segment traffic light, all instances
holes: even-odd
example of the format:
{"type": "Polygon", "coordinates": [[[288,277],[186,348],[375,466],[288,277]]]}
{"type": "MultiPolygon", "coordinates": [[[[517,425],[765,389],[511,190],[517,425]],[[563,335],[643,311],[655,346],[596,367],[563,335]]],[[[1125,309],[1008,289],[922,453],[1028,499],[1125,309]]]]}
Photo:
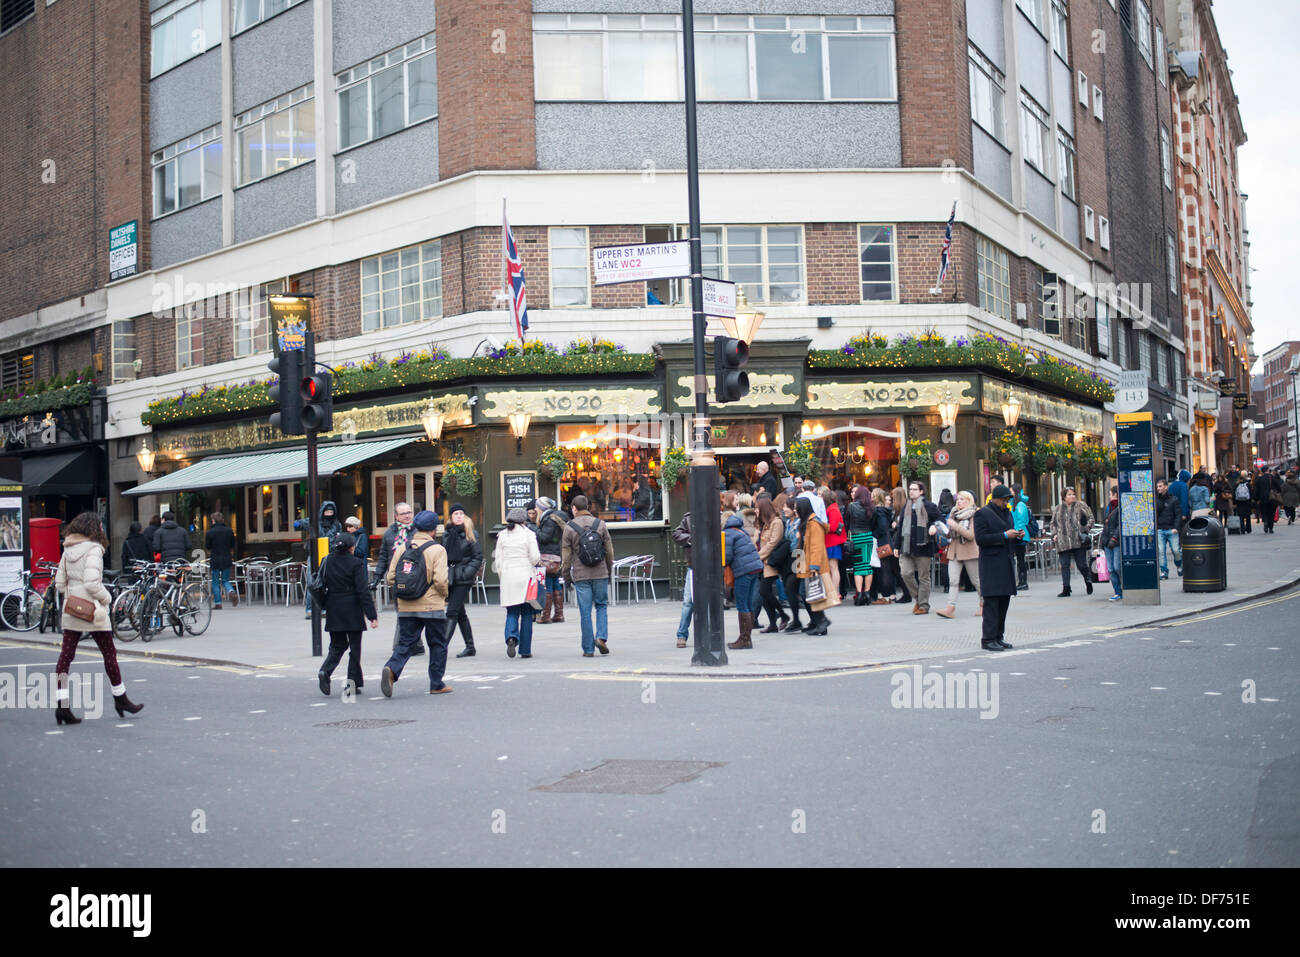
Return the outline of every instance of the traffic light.
{"type": "Polygon", "coordinates": [[[302,417],[303,405],[300,390],[293,386],[302,379],[304,371],[304,356],[302,351],[285,351],[268,361],[268,368],[280,377],[278,383],[269,388],[270,399],[277,404],[280,410],[270,416],[270,425],[286,435],[304,435],[302,417]]]}
{"type": "Polygon", "coordinates": [[[313,373],[302,378],[300,390],[301,404],[301,422],[306,431],[327,432],[332,431],[332,376],[328,373],[313,373]]]}
{"type": "Polygon", "coordinates": [[[717,403],[724,403],[737,401],[747,395],[749,391],[748,374],[742,370],[749,358],[749,346],[744,340],[717,335],[714,340],[715,380],[715,395],[717,403]]]}

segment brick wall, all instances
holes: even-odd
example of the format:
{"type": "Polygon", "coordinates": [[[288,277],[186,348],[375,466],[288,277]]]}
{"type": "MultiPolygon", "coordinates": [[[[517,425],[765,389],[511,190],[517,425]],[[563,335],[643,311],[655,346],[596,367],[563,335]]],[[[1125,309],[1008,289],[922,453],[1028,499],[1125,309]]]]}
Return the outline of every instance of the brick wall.
{"type": "Polygon", "coordinates": [[[1079,226],[1083,251],[1108,269],[1114,268],[1111,251],[1102,249],[1099,241],[1098,224],[1094,225],[1093,240],[1088,240],[1084,232],[1083,206],[1092,207],[1097,217],[1111,218],[1107,186],[1107,123],[1110,119],[1109,99],[1105,92],[1102,50],[1118,40],[1118,19],[1105,0],[1075,0],[1069,7],[1069,21],[1075,125],[1076,169],[1081,220],[1079,226]],[[1093,107],[1093,85],[1103,87],[1103,122],[1097,119],[1093,107]],[[1078,95],[1078,75],[1081,71],[1086,75],[1088,84],[1088,105],[1080,103],[1078,95]]]}
{"type": "Polygon", "coordinates": [[[436,6],[438,50],[439,138],[440,178],[446,179],[471,170],[494,169],[530,169],[536,167],[532,39],[532,5],[526,0],[440,0],[436,6]]]}
{"type": "Polygon", "coordinates": [[[939,167],[948,159],[967,171],[973,169],[973,152],[970,124],[968,62],[964,0],[909,0],[896,5],[898,78],[900,102],[902,166],[939,167]]]}
{"type": "Polygon", "coordinates": [[[5,184],[0,214],[0,318],[16,316],[93,291],[107,282],[108,229],[135,218],[147,237],[148,222],[143,210],[148,172],[141,131],[147,126],[147,77],[141,42],[148,32],[147,0],[101,0],[92,4],[36,4],[37,15],[0,39],[0,59],[5,65],[0,93],[0,183],[5,184]]]}

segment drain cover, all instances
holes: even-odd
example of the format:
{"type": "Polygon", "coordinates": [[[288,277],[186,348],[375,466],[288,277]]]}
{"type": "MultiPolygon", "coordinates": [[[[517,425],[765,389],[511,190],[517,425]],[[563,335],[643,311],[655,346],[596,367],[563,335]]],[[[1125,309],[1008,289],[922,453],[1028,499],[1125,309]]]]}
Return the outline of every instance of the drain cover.
{"type": "Polygon", "coordinates": [[[371,719],[350,719],[314,725],[318,727],[340,728],[347,729],[369,729],[380,728],[410,723],[414,723],[413,719],[400,720],[388,719],[371,719]]]}
{"type": "Polygon", "coordinates": [[[726,762],[610,759],[593,768],[576,771],[552,784],[538,786],[533,790],[544,791],[582,793],[637,794],[660,794],[671,785],[691,781],[708,769],[723,766],[726,762]]]}

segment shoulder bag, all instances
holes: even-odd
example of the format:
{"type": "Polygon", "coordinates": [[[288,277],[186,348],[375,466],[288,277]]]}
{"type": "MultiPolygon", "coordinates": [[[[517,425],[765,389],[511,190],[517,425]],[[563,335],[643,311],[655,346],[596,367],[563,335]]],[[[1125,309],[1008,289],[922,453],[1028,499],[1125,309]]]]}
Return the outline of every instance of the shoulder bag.
{"type": "Polygon", "coordinates": [[[89,599],[72,595],[70,591],[71,583],[67,568],[67,558],[66,553],[61,559],[65,580],[68,584],[68,590],[64,598],[63,608],[64,612],[80,620],[94,622],[97,607],[96,603],[89,599]]]}

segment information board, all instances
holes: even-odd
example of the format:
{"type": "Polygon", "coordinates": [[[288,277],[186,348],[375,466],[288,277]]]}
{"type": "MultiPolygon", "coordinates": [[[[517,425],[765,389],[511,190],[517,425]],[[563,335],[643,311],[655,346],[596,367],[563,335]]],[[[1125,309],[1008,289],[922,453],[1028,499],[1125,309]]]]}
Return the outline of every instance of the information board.
{"type": "Polygon", "coordinates": [[[517,508],[526,509],[530,501],[538,497],[538,473],[534,471],[505,471],[501,472],[503,521],[511,510],[517,508]]]}
{"type": "Polygon", "coordinates": [[[134,220],[110,229],[109,252],[109,262],[110,282],[138,273],[138,258],[137,221],[134,220]]]}
{"type": "Polygon", "coordinates": [[[1120,530],[1121,542],[1121,578],[1125,602],[1131,604],[1160,604],[1157,543],[1154,494],[1152,415],[1148,413],[1119,414],[1115,417],[1116,429],[1118,483],[1121,514],[1120,530]]]}

